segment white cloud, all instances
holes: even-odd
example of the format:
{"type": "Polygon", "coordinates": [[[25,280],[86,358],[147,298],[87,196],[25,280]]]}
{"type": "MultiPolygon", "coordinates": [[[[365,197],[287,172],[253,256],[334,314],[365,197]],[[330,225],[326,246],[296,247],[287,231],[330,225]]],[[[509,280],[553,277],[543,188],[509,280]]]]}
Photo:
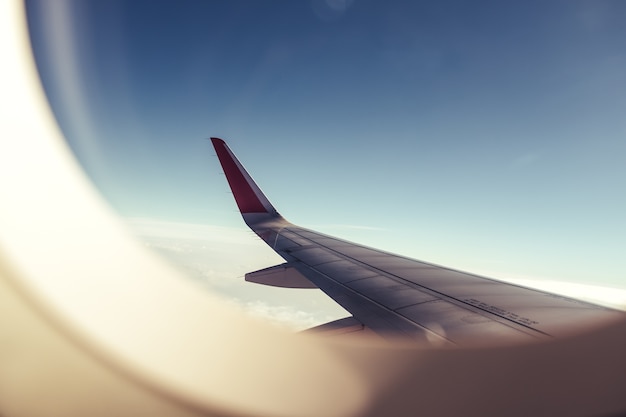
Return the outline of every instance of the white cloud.
{"type": "Polygon", "coordinates": [[[244,310],[253,316],[265,319],[281,327],[285,327],[297,331],[302,330],[328,322],[336,319],[335,317],[325,314],[317,314],[287,305],[272,305],[260,300],[249,301],[244,304],[244,310]]]}
{"type": "Polygon", "coordinates": [[[603,286],[599,286],[587,284],[566,282],[554,280],[543,280],[523,278],[508,278],[500,280],[511,282],[520,285],[541,290],[589,302],[619,309],[626,310],[626,289],[622,289],[603,286]]]}

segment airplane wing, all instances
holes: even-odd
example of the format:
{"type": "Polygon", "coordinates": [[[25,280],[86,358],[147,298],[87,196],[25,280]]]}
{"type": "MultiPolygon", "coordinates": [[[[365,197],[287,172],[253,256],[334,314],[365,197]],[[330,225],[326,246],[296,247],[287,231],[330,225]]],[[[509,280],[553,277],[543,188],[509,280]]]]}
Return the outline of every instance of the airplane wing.
{"type": "Polygon", "coordinates": [[[335,331],[343,327],[350,331],[356,329],[368,329],[384,337],[404,336],[423,341],[463,344],[475,341],[513,340],[518,341],[557,337],[568,333],[577,328],[601,321],[623,316],[623,312],[554,294],[507,283],[409,258],[353,243],[292,224],[283,218],[272,205],[223,140],[218,138],[211,139],[244,221],[264,241],[285,260],[284,264],[247,274],[246,280],[268,285],[299,288],[317,287],[352,314],[352,318],[321,326],[335,331]]]}

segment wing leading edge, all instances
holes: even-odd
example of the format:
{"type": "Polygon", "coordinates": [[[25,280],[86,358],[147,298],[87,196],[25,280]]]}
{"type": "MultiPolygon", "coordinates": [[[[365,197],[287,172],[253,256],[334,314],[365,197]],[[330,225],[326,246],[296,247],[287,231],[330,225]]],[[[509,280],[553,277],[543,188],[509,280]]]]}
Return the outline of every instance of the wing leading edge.
{"type": "Polygon", "coordinates": [[[577,328],[624,316],[622,312],[581,301],[503,282],[412,259],[350,242],[297,226],[287,221],[278,213],[222,139],[211,138],[214,147],[244,221],[264,241],[285,260],[285,264],[248,274],[246,280],[263,284],[299,288],[318,287],[349,312],[364,327],[384,337],[406,336],[417,340],[446,342],[460,344],[489,340],[529,340],[556,337],[566,334],[577,328]]]}

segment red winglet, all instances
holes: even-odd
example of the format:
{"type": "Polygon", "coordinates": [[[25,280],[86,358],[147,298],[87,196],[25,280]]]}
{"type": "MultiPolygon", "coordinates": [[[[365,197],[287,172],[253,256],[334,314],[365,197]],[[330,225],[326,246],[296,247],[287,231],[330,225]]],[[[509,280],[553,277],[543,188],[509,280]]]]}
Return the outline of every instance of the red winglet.
{"type": "Polygon", "coordinates": [[[261,200],[255,188],[261,193],[248,174],[243,167],[229,149],[224,140],[219,138],[211,137],[211,140],[223,169],[239,209],[242,214],[249,213],[269,213],[268,209],[261,200]]]}

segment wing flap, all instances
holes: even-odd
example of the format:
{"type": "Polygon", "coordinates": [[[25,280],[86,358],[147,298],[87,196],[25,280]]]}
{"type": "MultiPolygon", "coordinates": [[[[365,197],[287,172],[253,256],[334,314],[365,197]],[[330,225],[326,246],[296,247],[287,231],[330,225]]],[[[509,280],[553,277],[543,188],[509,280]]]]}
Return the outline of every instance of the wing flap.
{"type": "Polygon", "coordinates": [[[264,285],[287,288],[318,288],[307,279],[295,268],[288,263],[284,263],[279,265],[278,265],[245,274],[245,281],[264,285]]]}

